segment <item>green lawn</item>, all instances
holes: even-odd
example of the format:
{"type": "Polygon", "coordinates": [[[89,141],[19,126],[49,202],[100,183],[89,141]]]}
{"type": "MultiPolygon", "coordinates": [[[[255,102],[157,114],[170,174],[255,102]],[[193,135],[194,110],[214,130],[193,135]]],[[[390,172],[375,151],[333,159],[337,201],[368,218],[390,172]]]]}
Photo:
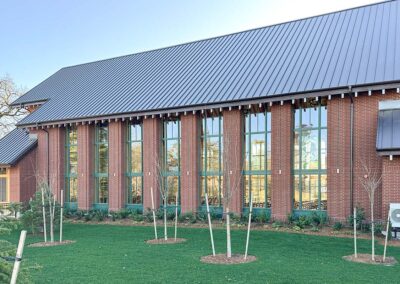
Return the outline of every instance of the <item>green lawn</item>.
{"type": "MultiPolygon", "coordinates": [[[[249,253],[258,257],[256,262],[232,266],[204,264],[199,261],[200,257],[211,253],[208,229],[179,228],[179,236],[188,239],[187,243],[172,245],[148,245],[144,241],[153,237],[151,227],[73,224],[65,224],[65,239],[76,240],[75,244],[64,246],[41,248],[25,248],[23,265],[39,264],[43,268],[30,272],[35,283],[225,283],[229,282],[240,283],[346,283],[392,283],[399,281],[400,265],[387,267],[345,262],[341,257],[353,253],[353,240],[349,239],[274,232],[256,231],[252,232],[249,253]]],[[[242,254],[244,250],[246,231],[233,231],[233,251],[242,254]]],[[[225,252],[225,230],[214,230],[217,252],[225,252]]],[[[367,240],[359,240],[360,252],[369,252],[370,244],[367,240]]],[[[388,248],[388,254],[400,260],[400,248],[388,248]]],[[[29,237],[27,243],[34,243],[37,239],[29,237]]],[[[12,237],[15,244],[18,236],[15,232],[12,237]]],[[[378,254],[383,252],[382,246],[378,246],[378,254]]],[[[171,227],[170,234],[174,233],[171,227]]]]}

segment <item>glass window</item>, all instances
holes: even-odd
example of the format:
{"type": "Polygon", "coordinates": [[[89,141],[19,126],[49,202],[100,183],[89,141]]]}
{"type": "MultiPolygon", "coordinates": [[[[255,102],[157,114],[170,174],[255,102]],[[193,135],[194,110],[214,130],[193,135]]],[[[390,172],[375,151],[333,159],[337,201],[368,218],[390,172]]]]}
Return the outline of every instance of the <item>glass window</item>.
{"type": "Polygon", "coordinates": [[[164,121],[163,126],[163,135],[162,139],[163,145],[163,185],[167,193],[167,205],[176,205],[176,195],[180,190],[180,144],[181,140],[180,127],[180,121],[177,119],[171,120],[164,121]]]}
{"type": "Polygon", "coordinates": [[[271,204],[270,194],[268,194],[268,189],[271,188],[271,117],[270,112],[251,113],[247,113],[245,116],[245,162],[244,179],[245,183],[244,188],[244,206],[249,208],[250,202],[250,192],[253,199],[253,207],[265,208],[269,208],[271,204]]]}
{"type": "Polygon", "coordinates": [[[65,198],[66,202],[77,202],[78,185],[77,178],[78,157],[77,150],[77,127],[71,126],[66,128],[66,138],[65,149],[66,147],[65,156],[66,158],[65,161],[66,172],[65,177],[65,198]]]}
{"type": "Polygon", "coordinates": [[[5,203],[9,202],[9,181],[8,172],[6,168],[0,168],[0,203],[5,203]]]}
{"type": "Polygon", "coordinates": [[[201,145],[201,177],[200,179],[201,183],[200,187],[201,205],[205,205],[205,192],[208,196],[208,201],[210,206],[221,206],[221,198],[223,182],[222,171],[222,142],[223,116],[216,116],[214,117],[202,117],[202,131],[200,135],[201,145]]]}
{"type": "Polygon", "coordinates": [[[96,125],[95,138],[95,203],[108,203],[108,190],[109,186],[108,175],[109,157],[108,148],[108,123],[101,123],[96,125]]]}
{"type": "Polygon", "coordinates": [[[143,200],[142,198],[143,194],[143,151],[142,128],[142,123],[134,123],[128,124],[127,147],[127,157],[128,161],[127,170],[126,177],[127,175],[127,204],[142,204],[143,200]]]}
{"type": "Polygon", "coordinates": [[[302,103],[294,112],[295,125],[294,134],[293,160],[294,178],[294,208],[300,210],[327,210],[327,185],[326,181],[327,157],[327,116],[326,101],[318,102],[314,100],[310,100],[306,103],[302,103]]]}

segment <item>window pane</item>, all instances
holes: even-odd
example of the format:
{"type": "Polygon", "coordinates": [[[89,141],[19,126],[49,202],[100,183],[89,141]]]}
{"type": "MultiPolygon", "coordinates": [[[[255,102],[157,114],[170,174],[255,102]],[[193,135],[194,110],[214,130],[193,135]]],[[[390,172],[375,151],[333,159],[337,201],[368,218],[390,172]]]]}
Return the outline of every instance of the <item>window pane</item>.
{"type": "Polygon", "coordinates": [[[326,106],[321,106],[321,127],[327,127],[327,110],[326,106]]]}
{"type": "Polygon", "coordinates": [[[321,165],[321,169],[327,169],[327,134],[327,130],[325,129],[321,129],[321,165]]]}
{"type": "Polygon", "coordinates": [[[265,138],[264,134],[252,134],[251,137],[251,170],[265,170],[265,138]]]}
{"type": "Polygon", "coordinates": [[[206,148],[207,154],[207,171],[219,171],[219,160],[220,156],[219,147],[219,138],[217,137],[212,137],[207,139],[207,150],[206,148]]]}
{"type": "Polygon", "coordinates": [[[263,175],[253,175],[251,178],[251,190],[253,197],[253,207],[265,207],[265,176],[263,175]]]}
{"type": "Polygon", "coordinates": [[[300,109],[295,109],[295,116],[294,114],[295,120],[295,128],[300,128],[301,126],[301,120],[300,118],[302,110],[300,109]]]}
{"type": "Polygon", "coordinates": [[[131,145],[131,172],[137,172],[135,173],[142,172],[142,142],[133,142],[131,145]]]}
{"type": "Polygon", "coordinates": [[[271,133],[268,133],[267,136],[267,170],[271,170],[272,158],[272,149],[271,140],[272,142],[271,137],[271,133]]]}
{"type": "Polygon", "coordinates": [[[0,180],[0,202],[7,202],[7,178],[5,177],[1,177],[0,180]]]}
{"type": "Polygon", "coordinates": [[[300,184],[299,175],[295,175],[294,178],[294,209],[300,209],[300,184]]]}
{"type": "Polygon", "coordinates": [[[321,175],[321,202],[320,200],[321,206],[320,210],[327,210],[327,175],[321,175]]]}
{"type": "Polygon", "coordinates": [[[295,170],[300,168],[300,133],[296,131],[295,130],[294,137],[294,162],[293,160],[294,166],[293,164],[295,170]]]}
{"type": "Polygon", "coordinates": [[[166,184],[168,191],[167,204],[170,205],[175,205],[176,203],[176,194],[179,188],[179,177],[177,176],[168,176],[166,179],[166,184]]]}
{"type": "Polygon", "coordinates": [[[267,175],[267,208],[271,208],[271,199],[272,183],[272,179],[271,175],[267,175]]]}
{"type": "Polygon", "coordinates": [[[142,177],[132,177],[130,183],[131,181],[131,198],[128,202],[128,203],[133,204],[142,204],[142,177]]]}
{"type": "Polygon", "coordinates": [[[303,130],[302,133],[302,169],[318,169],[318,130],[303,130]]]}
{"type": "Polygon", "coordinates": [[[69,179],[69,202],[77,202],[77,195],[78,181],[76,177],[74,177],[69,179]]]}
{"type": "Polygon", "coordinates": [[[318,209],[318,175],[304,175],[302,179],[302,209],[305,210],[313,210],[318,209]]]}
{"type": "Polygon", "coordinates": [[[179,169],[178,150],[178,141],[176,140],[167,140],[166,143],[167,150],[166,153],[166,171],[178,171],[179,169]]]}
{"type": "Polygon", "coordinates": [[[101,177],[99,178],[98,179],[98,202],[101,203],[107,203],[108,201],[108,177],[101,177]]]}

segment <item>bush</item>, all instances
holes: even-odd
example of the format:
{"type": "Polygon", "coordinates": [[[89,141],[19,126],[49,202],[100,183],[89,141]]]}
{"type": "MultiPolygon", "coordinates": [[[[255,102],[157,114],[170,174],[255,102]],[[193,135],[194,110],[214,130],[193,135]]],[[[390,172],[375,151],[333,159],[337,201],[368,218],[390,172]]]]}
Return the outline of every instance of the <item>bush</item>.
{"type": "Polygon", "coordinates": [[[265,211],[261,211],[261,213],[257,215],[256,214],[255,221],[255,222],[260,223],[268,223],[270,220],[270,216],[266,214],[266,212],[265,211]]]}
{"type": "Polygon", "coordinates": [[[186,222],[192,224],[196,223],[197,221],[197,219],[195,215],[191,212],[186,212],[188,213],[185,213],[179,216],[178,219],[179,222],[186,222]]]}
{"type": "Polygon", "coordinates": [[[279,221],[276,221],[272,223],[272,227],[277,229],[283,227],[283,223],[279,221]]]}
{"type": "MultiPolygon", "coordinates": [[[[43,222],[42,199],[42,195],[40,191],[37,191],[30,202],[25,206],[25,210],[22,214],[20,219],[23,227],[25,229],[33,234],[35,234],[40,231],[43,231],[43,222]]],[[[46,224],[47,228],[50,228],[50,214],[49,210],[50,206],[48,201],[51,200],[53,195],[47,191],[47,194],[45,194],[45,204],[46,220],[46,224]]],[[[56,202],[54,221],[54,225],[55,229],[58,227],[60,218],[60,205],[56,202]]]]}
{"type": "MultiPolygon", "coordinates": [[[[363,224],[365,220],[365,212],[363,208],[357,207],[356,210],[356,227],[359,231],[360,230],[363,228],[363,224]]],[[[350,226],[353,226],[354,224],[354,216],[353,214],[348,217],[348,222],[350,226]]]]}
{"type": "Polygon", "coordinates": [[[333,228],[335,231],[339,231],[343,228],[343,224],[340,222],[335,222],[334,226],[333,224],[333,228]]]}
{"type": "MultiPolygon", "coordinates": [[[[138,212],[132,212],[131,217],[133,221],[137,222],[141,222],[145,220],[145,215],[137,213],[138,212]]],[[[151,216],[151,222],[152,220],[152,214],[151,216]]]]}
{"type": "Polygon", "coordinates": [[[287,216],[287,221],[289,224],[293,224],[298,218],[296,217],[294,213],[289,213],[287,216]]]}

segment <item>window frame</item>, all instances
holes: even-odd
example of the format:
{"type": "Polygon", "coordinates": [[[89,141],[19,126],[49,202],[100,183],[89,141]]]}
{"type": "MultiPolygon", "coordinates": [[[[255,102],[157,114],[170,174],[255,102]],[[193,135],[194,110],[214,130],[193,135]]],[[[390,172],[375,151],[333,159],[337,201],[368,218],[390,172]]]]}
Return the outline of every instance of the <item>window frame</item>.
{"type": "Polygon", "coordinates": [[[95,156],[94,175],[95,181],[95,190],[94,203],[97,204],[104,205],[108,205],[109,201],[109,124],[106,122],[102,123],[97,123],[95,126],[95,142],[94,140],[95,156]],[[107,148],[107,172],[105,173],[99,172],[99,154],[100,146],[104,144],[107,148]],[[100,202],[100,179],[104,179],[102,178],[107,178],[107,202],[100,202]],[[104,128],[102,127],[106,127],[107,131],[107,142],[99,142],[99,138],[100,128],[104,128]]]}
{"type": "MultiPolygon", "coordinates": [[[[316,101],[314,98],[305,103],[301,103],[295,108],[293,108],[293,142],[292,157],[293,193],[293,210],[298,211],[312,212],[316,211],[327,212],[327,203],[326,205],[326,209],[321,209],[321,200],[322,176],[327,177],[327,165],[325,162],[326,168],[321,168],[322,162],[322,158],[321,151],[322,153],[321,143],[322,131],[326,131],[326,146],[325,150],[327,155],[328,142],[327,137],[328,127],[327,123],[328,119],[327,104],[326,102],[316,101]],[[302,169],[303,153],[303,135],[305,131],[318,131],[318,169],[302,169]],[[303,185],[302,180],[304,176],[311,176],[314,175],[318,175],[318,203],[316,209],[303,209],[303,185]],[[318,126],[314,127],[302,127],[303,116],[307,108],[318,108],[318,126]],[[300,167],[296,168],[295,159],[295,136],[298,132],[299,158],[298,162],[299,166],[300,167]],[[299,198],[298,202],[299,206],[295,208],[296,202],[295,198],[296,184],[296,177],[298,177],[299,182],[298,184],[299,198]],[[326,109],[326,122],[324,126],[322,126],[322,109],[326,109]],[[296,127],[296,110],[299,110],[299,123],[300,127],[296,127]]],[[[327,189],[327,184],[325,186],[327,189]]]]}
{"type": "Polygon", "coordinates": [[[218,177],[218,192],[219,190],[218,199],[218,205],[210,205],[210,207],[222,207],[223,180],[223,114],[219,114],[215,116],[208,116],[206,115],[201,118],[200,144],[200,167],[199,182],[201,206],[206,206],[203,204],[203,200],[207,191],[207,182],[204,182],[204,186],[201,181],[203,177],[207,180],[207,177],[218,177]],[[218,165],[219,171],[208,171],[207,146],[207,138],[218,138],[219,148],[218,159],[219,167],[218,165]],[[219,124],[218,134],[207,134],[207,119],[215,119],[218,118],[218,126],[219,124]],[[204,163],[205,171],[203,167],[202,155],[204,155],[204,163]]]}
{"type": "MultiPolygon", "coordinates": [[[[162,186],[168,186],[168,178],[173,177],[177,177],[178,181],[178,204],[180,207],[181,201],[181,143],[181,121],[179,117],[173,117],[175,118],[164,119],[162,122],[162,131],[161,144],[162,162],[161,160],[162,166],[162,174],[161,172],[163,183],[162,181],[162,186]],[[175,141],[175,139],[178,143],[178,171],[167,171],[167,165],[168,141],[175,141]],[[167,134],[168,129],[168,123],[178,123],[178,137],[169,138],[167,134]]],[[[176,202],[169,202],[170,195],[167,198],[167,206],[175,206],[176,202]]],[[[173,195],[171,198],[175,198],[173,195]]],[[[169,189],[168,192],[169,194],[169,189]]]]}
{"type": "Polygon", "coordinates": [[[77,194],[76,195],[76,201],[71,201],[71,200],[70,189],[71,191],[70,185],[71,179],[76,179],[76,182],[78,178],[78,173],[71,173],[70,168],[70,162],[71,146],[76,146],[77,165],[75,166],[78,166],[78,136],[77,127],[75,126],[67,126],[65,130],[65,202],[68,203],[77,203],[78,197],[78,187],[77,183],[76,184],[77,188],[76,189],[77,194]],[[75,144],[71,144],[70,136],[71,130],[75,131],[76,133],[76,142],[75,144]]]}
{"type": "Polygon", "coordinates": [[[127,155],[126,153],[127,160],[127,165],[125,174],[127,182],[126,191],[127,189],[126,198],[126,205],[143,205],[143,187],[144,189],[143,180],[144,175],[143,172],[143,124],[140,120],[140,122],[133,122],[127,123],[127,127],[126,134],[127,132],[126,142],[127,155]],[[132,143],[141,143],[141,171],[137,172],[132,171],[132,143]],[[141,189],[140,187],[141,195],[141,203],[131,203],[132,197],[132,178],[141,176],[141,189]],[[132,131],[132,126],[137,126],[138,124],[140,127],[140,140],[133,140],[131,135],[132,131]]]}
{"type": "Polygon", "coordinates": [[[7,167],[0,167],[1,169],[5,169],[5,173],[3,175],[0,171],[0,178],[4,178],[6,182],[6,186],[5,190],[6,194],[6,198],[5,201],[0,201],[0,204],[6,204],[10,203],[10,169],[7,167]]]}
{"type": "Polygon", "coordinates": [[[246,205],[246,178],[248,178],[248,187],[249,205],[251,196],[252,186],[251,177],[256,176],[264,176],[264,193],[265,203],[264,207],[254,207],[254,203],[253,206],[254,209],[264,209],[271,210],[271,201],[268,205],[268,198],[270,195],[270,189],[268,186],[268,179],[272,180],[272,170],[268,162],[268,146],[270,146],[271,151],[271,155],[270,159],[272,163],[272,115],[269,109],[264,110],[255,112],[249,111],[244,114],[244,132],[243,136],[244,140],[243,155],[244,168],[243,171],[243,199],[242,201],[244,210],[248,210],[249,206],[246,205]],[[265,155],[264,158],[264,170],[252,170],[251,137],[253,135],[260,135],[260,134],[264,136],[265,141],[264,150],[265,155]],[[261,114],[265,114],[265,118],[264,123],[265,126],[263,131],[252,131],[251,122],[251,116],[261,114]],[[246,149],[249,149],[249,160],[248,169],[246,166],[247,159],[246,154],[246,149]],[[269,125],[271,129],[268,129],[268,125],[269,125]],[[267,136],[271,136],[270,140],[267,136]]]}

